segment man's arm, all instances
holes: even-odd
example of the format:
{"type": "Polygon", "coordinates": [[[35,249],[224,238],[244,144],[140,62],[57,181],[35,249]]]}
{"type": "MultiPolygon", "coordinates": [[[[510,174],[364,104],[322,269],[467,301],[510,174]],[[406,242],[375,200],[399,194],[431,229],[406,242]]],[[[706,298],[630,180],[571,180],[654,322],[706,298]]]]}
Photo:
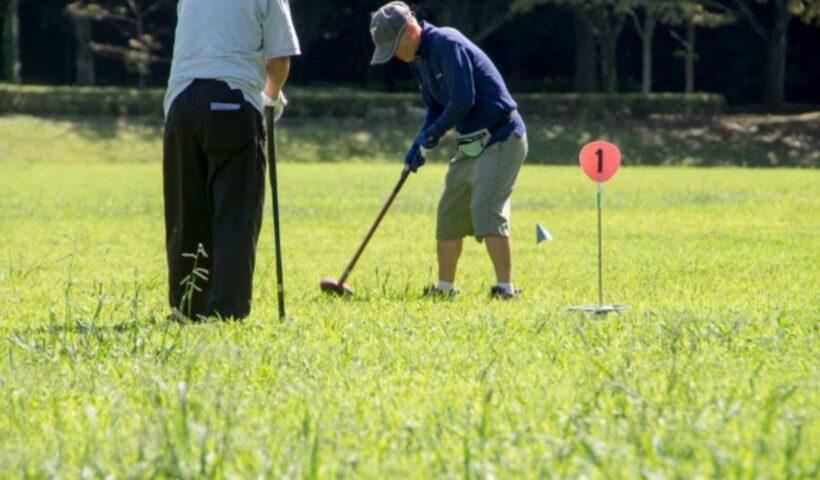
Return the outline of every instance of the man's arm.
{"type": "Polygon", "coordinates": [[[282,91],[290,72],[290,56],[301,54],[298,39],[293,23],[288,0],[268,0],[268,7],[263,20],[263,50],[266,61],[265,66],[267,73],[266,83],[263,92],[263,104],[274,107],[276,121],[281,117],[287,101],[282,91]]]}
{"type": "Polygon", "coordinates": [[[419,79],[417,72],[412,66],[411,70],[419,82],[422,99],[427,109],[426,117],[419,133],[405,157],[405,164],[412,172],[416,172],[425,162],[425,157],[427,149],[433,149],[437,143],[437,138],[434,142],[426,138],[426,131],[441,115],[444,110],[443,106],[435,100],[419,79]]]}
{"type": "Polygon", "coordinates": [[[428,137],[437,140],[453,127],[469,113],[475,103],[476,96],[472,64],[461,45],[453,42],[446,42],[438,53],[442,67],[442,73],[450,96],[450,100],[439,117],[426,131],[428,137]]]}
{"type": "Polygon", "coordinates": [[[424,132],[440,117],[444,110],[444,107],[434,100],[427,90],[423,87],[421,87],[422,100],[427,108],[427,113],[421,131],[424,132]]]}
{"type": "Polygon", "coordinates": [[[291,62],[289,57],[270,58],[266,63],[267,79],[264,93],[271,99],[278,99],[282,90],[289,76],[291,62]]]}

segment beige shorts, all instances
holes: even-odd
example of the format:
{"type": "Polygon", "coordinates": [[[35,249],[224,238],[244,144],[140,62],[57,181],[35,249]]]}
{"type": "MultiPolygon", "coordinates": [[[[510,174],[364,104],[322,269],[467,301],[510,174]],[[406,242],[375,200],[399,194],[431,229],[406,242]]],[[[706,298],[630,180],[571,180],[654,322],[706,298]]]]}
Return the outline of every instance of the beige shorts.
{"type": "Polygon", "coordinates": [[[526,134],[520,138],[514,134],[506,141],[494,144],[487,149],[478,157],[468,157],[459,152],[450,163],[445,182],[445,189],[438,207],[436,239],[441,240],[455,240],[474,235],[480,242],[487,235],[508,237],[510,230],[510,198],[520,170],[527,156],[528,146],[526,134]]]}

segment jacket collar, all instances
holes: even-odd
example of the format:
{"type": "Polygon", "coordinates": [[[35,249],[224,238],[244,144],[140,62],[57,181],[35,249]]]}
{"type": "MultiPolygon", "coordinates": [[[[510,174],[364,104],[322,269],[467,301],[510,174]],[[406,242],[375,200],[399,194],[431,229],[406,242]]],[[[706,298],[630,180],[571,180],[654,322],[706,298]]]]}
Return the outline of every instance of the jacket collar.
{"type": "Polygon", "coordinates": [[[418,53],[419,57],[427,57],[430,51],[432,40],[432,32],[437,28],[429,23],[423,21],[421,25],[422,29],[421,38],[418,53]]]}

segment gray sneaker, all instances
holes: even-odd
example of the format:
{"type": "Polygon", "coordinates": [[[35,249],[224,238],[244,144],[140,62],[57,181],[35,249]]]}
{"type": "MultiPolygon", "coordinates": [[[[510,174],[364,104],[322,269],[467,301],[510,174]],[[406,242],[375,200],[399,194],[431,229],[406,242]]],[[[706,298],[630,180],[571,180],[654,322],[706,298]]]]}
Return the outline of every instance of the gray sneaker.
{"type": "Polygon", "coordinates": [[[522,296],[520,290],[516,290],[511,294],[505,290],[498,286],[493,286],[490,292],[490,296],[492,299],[503,300],[505,301],[518,299],[522,296]]]}

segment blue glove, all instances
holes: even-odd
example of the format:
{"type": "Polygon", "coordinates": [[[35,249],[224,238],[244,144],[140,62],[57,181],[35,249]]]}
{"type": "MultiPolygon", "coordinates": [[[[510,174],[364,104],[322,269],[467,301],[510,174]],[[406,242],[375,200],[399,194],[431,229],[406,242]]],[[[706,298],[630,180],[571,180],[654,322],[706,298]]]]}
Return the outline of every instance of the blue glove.
{"type": "Polygon", "coordinates": [[[438,140],[439,139],[427,136],[426,132],[422,131],[414,141],[405,158],[405,164],[409,166],[412,172],[416,173],[418,169],[426,163],[425,151],[434,149],[438,144],[438,140]]]}
{"type": "Polygon", "coordinates": [[[416,173],[418,169],[425,164],[426,160],[424,156],[421,151],[421,147],[415,143],[414,143],[406,155],[404,163],[412,172],[416,173]]]}

